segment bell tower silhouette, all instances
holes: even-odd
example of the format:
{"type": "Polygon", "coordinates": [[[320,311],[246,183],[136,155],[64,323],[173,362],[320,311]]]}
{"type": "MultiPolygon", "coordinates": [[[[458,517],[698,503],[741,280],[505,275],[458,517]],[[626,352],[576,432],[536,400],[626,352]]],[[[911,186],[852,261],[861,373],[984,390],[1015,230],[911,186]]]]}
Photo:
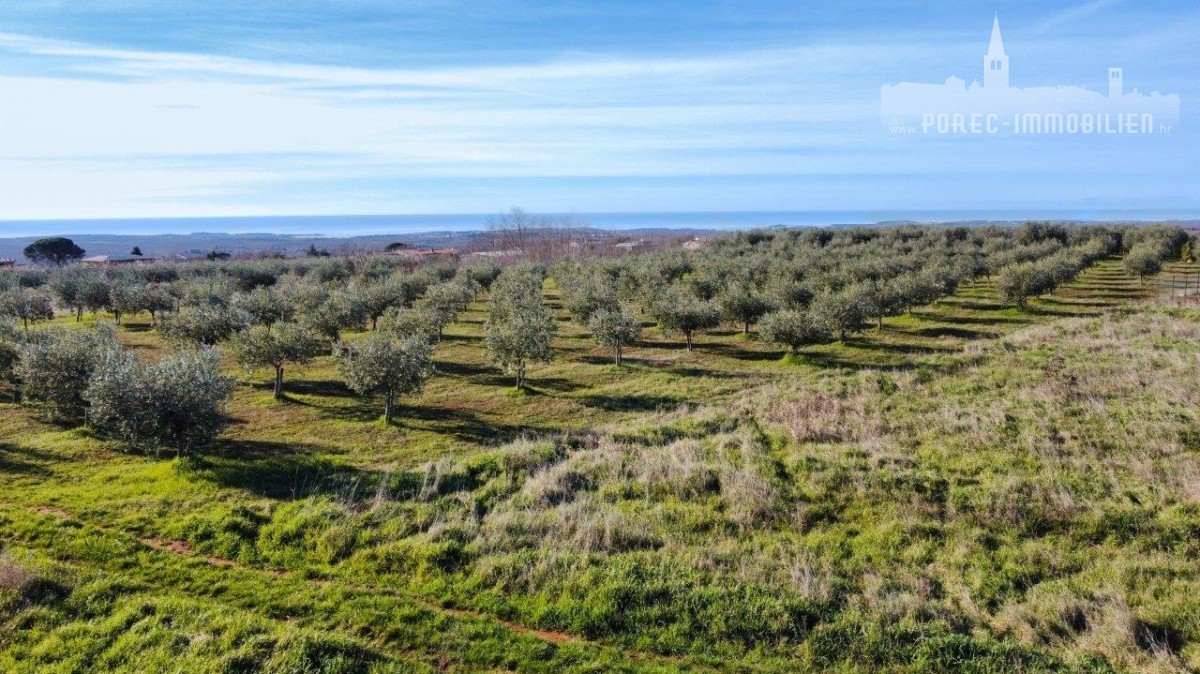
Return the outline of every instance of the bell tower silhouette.
{"type": "Polygon", "coordinates": [[[984,89],[1009,89],[1009,59],[1005,52],[1000,30],[997,13],[993,26],[988,51],[984,58],[984,89]]]}

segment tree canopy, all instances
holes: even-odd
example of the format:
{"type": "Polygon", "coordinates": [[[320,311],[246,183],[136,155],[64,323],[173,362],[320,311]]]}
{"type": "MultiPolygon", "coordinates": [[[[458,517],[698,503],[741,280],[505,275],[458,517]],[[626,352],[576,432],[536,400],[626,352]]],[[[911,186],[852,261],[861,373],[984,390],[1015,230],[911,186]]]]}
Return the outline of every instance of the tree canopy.
{"type": "Polygon", "coordinates": [[[86,251],[77,245],[70,239],[63,237],[46,237],[38,240],[28,245],[23,252],[25,257],[36,264],[50,264],[59,266],[82,259],[86,251]]]}

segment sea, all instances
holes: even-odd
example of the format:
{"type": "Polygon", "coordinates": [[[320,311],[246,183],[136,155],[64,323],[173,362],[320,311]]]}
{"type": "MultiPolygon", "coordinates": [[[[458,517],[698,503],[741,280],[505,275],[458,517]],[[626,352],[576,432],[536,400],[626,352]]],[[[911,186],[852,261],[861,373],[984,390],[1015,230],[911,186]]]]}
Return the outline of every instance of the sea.
{"type": "MultiPolygon", "coordinates": [[[[918,223],[1056,221],[1200,221],[1200,210],[1109,210],[1076,208],[1052,210],[923,210],[678,212],[555,213],[542,215],[567,218],[578,224],[606,230],[675,229],[732,230],[780,226],[795,227],[914,222],[918,223]]],[[[266,234],[337,237],[438,232],[461,232],[486,230],[499,214],[403,214],[399,215],[340,215],[302,216],[42,220],[0,220],[0,238],[57,235],[115,234],[136,235],[215,233],[242,234],[266,234]]]]}

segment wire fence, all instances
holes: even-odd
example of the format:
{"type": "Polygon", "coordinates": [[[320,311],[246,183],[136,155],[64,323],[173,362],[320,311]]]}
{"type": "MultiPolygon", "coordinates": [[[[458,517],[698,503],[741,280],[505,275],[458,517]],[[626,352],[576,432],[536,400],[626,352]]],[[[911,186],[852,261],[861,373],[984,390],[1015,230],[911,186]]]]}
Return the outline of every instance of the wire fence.
{"type": "Polygon", "coordinates": [[[1195,298],[1200,295],[1200,271],[1189,271],[1183,272],[1167,271],[1159,275],[1159,295],[1161,299],[1171,299],[1182,300],[1186,298],[1195,298]]]}

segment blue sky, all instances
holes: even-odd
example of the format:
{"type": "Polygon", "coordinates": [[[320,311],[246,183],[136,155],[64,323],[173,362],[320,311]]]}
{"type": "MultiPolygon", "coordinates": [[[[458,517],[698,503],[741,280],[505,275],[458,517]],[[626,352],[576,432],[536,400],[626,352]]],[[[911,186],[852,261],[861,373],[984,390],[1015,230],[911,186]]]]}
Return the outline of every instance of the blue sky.
{"type": "Polygon", "coordinates": [[[6,0],[0,7],[0,219],[383,213],[497,212],[517,203],[533,210],[565,212],[754,210],[937,209],[1200,209],[1200,130],[1190,106],[1200,99],[1200,8],[1193,2],[1132,1],[854,2],[513,2],[434,0],[257,2],[144,0],[6,0]],[[1108,66],[1124,66],[1128,88],[1180,95],[1181,123],[1170,135],[1131,137],[897,137],[879,121],[879,87],[901,81],[941,82],[948,76],[979,79],[994,14],[1000,17],[1015,86],[1079,85],[1103,91],[1108,66]]]}

